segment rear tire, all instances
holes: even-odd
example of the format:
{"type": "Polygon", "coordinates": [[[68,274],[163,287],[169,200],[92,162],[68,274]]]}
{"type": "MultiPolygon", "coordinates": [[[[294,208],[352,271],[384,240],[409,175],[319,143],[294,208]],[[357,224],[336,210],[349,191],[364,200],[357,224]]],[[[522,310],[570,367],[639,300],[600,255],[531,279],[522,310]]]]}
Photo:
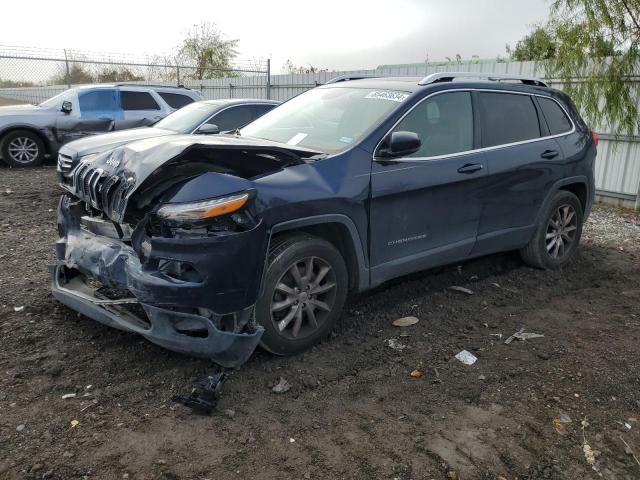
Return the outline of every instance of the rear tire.
{"type": "Polygon", "coordinates": [[[44,142],[38,135],[28,130],[16,130],[10,132],[3,137],[1,145],[1,151],[3,160],[11,166],[19,168],[39,166],[44,158],[45,150],[44,142]]]}
{"type": "Polygon", "coordinates": [[[543,269],[558,269],[570,262],[576,252],[581,236],[583,224],[583,210],[581,202],[573,193],[561,189],[555,195],[543,214],[541,220],[528,244],[519,252],[524,262],[531,266],[543,269]]]}
{"type": "Polygon", "coordinates": [[[274,354],[284,356],[294,355],[303,352],[327,336],[331,331],[340,315],[346,298],[348,286],[348,273],[343,257],[337,249],[329,242],[320,238],[305,234],[297,234],[276,239],[270,249],[267,269],[265,275],[263,295],[256,302],[255,313],[256,321],[265,328],[261,343],[261,347],[274,354]]]}

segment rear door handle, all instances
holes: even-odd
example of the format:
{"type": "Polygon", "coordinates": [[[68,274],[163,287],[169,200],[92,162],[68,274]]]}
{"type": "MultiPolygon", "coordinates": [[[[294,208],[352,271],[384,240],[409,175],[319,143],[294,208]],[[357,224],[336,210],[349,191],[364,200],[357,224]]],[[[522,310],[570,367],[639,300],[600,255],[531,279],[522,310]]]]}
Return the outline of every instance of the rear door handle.
{"type": "Polygon", "coordinates": [[[550,159],[552,159],[558,156],[559,154],[559,152],[555,150],[546,150],[541,154],[541,158],[550,159]]]}
{"type": "Polygon", "coordinates": [[[473,173],[483,169],[483,165],[481,164],[477,163],[475,164],[466,164],[459,168],[457,169],[458,173],[462,173],[467,174],[473,173]]]}

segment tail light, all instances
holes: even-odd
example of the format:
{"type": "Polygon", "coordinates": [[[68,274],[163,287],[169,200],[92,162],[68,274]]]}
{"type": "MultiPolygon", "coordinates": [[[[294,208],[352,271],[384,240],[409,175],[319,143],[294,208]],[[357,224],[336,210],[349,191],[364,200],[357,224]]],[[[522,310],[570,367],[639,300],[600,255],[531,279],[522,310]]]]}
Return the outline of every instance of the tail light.
{"type": "Polygon", "coordinates": [[[597,132],[593,131],[591,133],[593,141],[595,146],[597,146],[599,142],[599,137],[597,132]]]}

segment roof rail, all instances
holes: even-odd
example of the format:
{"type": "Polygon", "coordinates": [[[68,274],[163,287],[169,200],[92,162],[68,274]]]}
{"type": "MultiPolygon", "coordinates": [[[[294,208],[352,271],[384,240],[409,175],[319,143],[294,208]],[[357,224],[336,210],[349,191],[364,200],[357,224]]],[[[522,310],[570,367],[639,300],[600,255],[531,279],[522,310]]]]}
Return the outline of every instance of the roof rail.
{"type": "Polygon", "coordinates": [[[335,77],[327,81],[324,85],[330,84],[337,83],[345,81],[365,79],[372,78],[379,78],[381,75],[369,74],[354,74],[352,75],[344,75],[335,77]]]}
{"type": "Polygon", "coordinates": [[[122,83],[116,83],[112,85],[120,87],[121,86],[145,87],[160,88],[185,89],[190,90],[190,88],[186,87],[182,84],[178,85],[179,86],[172,85],[154,84],[132,83],[120,82],[122,83]]]}
{"type": "Polygon", "coordinates": [[[520,81],[524,84],[537,86],[548,87],[548,84],[540,78],[519,75],[491,73],[469,72],[438,72],[426,76],[417,84],[421,85],[425,85],[442,82],[450,82],[457,78],[474,78],[492,81],[520,81]]]}

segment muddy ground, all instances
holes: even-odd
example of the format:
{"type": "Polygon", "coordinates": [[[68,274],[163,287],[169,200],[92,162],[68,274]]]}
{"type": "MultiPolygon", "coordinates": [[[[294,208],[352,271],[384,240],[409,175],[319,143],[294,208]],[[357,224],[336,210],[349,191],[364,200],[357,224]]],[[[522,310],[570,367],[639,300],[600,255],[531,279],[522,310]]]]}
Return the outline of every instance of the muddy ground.
{"type": "Polygon", "coordinates": [[[46,267],[53,259],[57,192],[53,167],[28,170],[0,170],[0,478],[69,479],[264,479],[596,479],[639,479],[640,471],[640,219],[632,214],[598,207],[587,226],[582,247],[574,263],[563,271],[545,272],[525,267],[515,254],[496,255],[449,268],[408,277],[351,300],[334,336],[308,353],[294,358],[278,358],[258,351],[244,367],[231,373],[217,412],[210,417],[197,416],[170,402],[173,395],[186,393],[200,376],[217,370],[213,364],[162,350],[137,336],[108,329],[58,304],[50,295],[46,267]],[[545,337],[505,344],[504,339],[521,328],[545,337]],[[464,348],[478,356],[476,364],[467,367],[453,357],[464,348]],[[392,320],[409,315],[419,317],[419,324],[403,329],[391,325],[392,320]],[[280,395],[270,389],[283,376],[293,387],[280,395]],[[399,352],[384,344],[393,337],[408,347],[399,352]],[[470,288],[474,295],[448,290],[453,284],[470,288]],[[420,379],[408,374],[417,367],[424,374],[420,379]],[[563,413],[573,421],[554,425],[563,413]],[[76,398],[61,399],[72,392],[76,398]]]}

